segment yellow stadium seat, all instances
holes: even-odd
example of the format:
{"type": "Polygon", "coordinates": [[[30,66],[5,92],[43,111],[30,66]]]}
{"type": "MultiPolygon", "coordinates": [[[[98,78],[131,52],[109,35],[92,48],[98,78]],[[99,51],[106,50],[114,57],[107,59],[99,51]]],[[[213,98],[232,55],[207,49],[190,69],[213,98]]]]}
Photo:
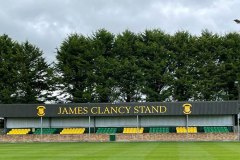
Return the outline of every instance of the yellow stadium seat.
{"type": "Polygon", "coordinates": [[[24,134],[22,135],[27,134],[32,130],[28,129],[12,129],[6,134],[9,135],[17,135],[24,134]]]}
{"type": "Polygon", "coordinates": [[[125,134],[130,133],[143,133],[144,129],[145,128],[124,128],[123,133],[127,133],[125,134]]]}
{"type": "Polygon", "coordinates": [[[85,130],[85,128],[65,128],[59,133],[62,134],[83,134],[85,130]]]}
{"type": "Polygon", "coordinates": [[[189,128],[185,127],[176,127],[176,132],[179,133],[197,133],[197,127],[187,127],[189,128]]]}

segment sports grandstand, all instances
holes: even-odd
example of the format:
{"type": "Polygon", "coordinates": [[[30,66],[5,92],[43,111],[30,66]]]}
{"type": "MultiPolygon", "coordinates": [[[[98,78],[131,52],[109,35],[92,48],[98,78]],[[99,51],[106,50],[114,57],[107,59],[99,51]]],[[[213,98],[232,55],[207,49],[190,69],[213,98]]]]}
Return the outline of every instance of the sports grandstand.
{"type": "Polygon", "coordinates": [[[119,103],[115,104],[107,103],[51,104],[0,104],[0,117],[2,117],[2,132],[0,142],[6,142],[39,141],[62,141],[66,142],[71,141],[224,141],[222,140],[233,141],[238,140],[238,136],[239,128],[237,124],[239,110],[237,101],[226,101],[222,102],[159,102],[125,103],[119,103]]]}

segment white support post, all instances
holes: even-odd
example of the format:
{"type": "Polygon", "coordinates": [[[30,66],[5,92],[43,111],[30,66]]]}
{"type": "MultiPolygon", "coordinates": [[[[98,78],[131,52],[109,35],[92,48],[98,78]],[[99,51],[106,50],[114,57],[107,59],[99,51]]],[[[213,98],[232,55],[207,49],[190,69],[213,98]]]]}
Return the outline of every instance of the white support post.
{"type": "Polygon", "coordinates": [[[137,114],[137,131],[139,134],[139,118],[137,114]]]}
{"type": "Polygon", "coordinates": [[[238,141],[240,141],[239,128],[239,117],[240,119],[239,114],[238,112],[237,119],[237,133],[238,141]]]}
{"type": "Polygon", "coordinates": [[[186,116],[186,123],[187,135],[187,141],[188,139],[188,113],[186,116]]]}
{"type": "Polygon", "coordinates": [[[89,115],[89,136],[90,138],[90,134],[91,124],[91,117],[89,115]]]}
{"type": "Polygon", "coordinates": [[[42,115],[40,119],[41,123],[41,142],[42,140],[42,136],[43,132],[42,134],[43,130],[43,122],[42,115]]]}

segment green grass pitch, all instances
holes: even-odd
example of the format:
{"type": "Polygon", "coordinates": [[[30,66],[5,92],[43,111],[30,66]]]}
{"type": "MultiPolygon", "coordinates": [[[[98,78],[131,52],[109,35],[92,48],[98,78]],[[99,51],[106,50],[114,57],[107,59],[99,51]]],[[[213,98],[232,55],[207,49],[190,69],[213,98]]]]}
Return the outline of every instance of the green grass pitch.
{"type": "Polygon", "coordinates": [[[240,159],[240,143],[234,142],[140,142],[134,143],[118,142],[116,143],[0,143],[0,160],[121,160],[188,160],[236,160],[240,159]]]}

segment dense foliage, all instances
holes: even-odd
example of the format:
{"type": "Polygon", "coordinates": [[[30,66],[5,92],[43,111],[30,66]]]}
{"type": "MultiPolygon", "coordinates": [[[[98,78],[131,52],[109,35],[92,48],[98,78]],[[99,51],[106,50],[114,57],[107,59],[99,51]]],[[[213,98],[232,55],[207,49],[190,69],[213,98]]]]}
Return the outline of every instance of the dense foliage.
{"type": "Polygon", "coordinates": [[[240,82],[240,33],[230,33],[223,35],[214,34],[204,30],[201,35],[197,36],[186,32],[178,32],[173,35],[168,34],[160,30],[147,30],[142,33],[137,34],[127,30],[117,35],[115,35],[104,29],[101,29],[89,36],[82,35],[77,33],[69,35],[61,44],[57,51],[54,75],[52,68],[47,64],[42,56],[42,52],[36,47],[28,42],[20,44],[14,41],[6,35],[0,36],[0,103],[36,103],[49,101],[51,97],[50,95],[55,88],[62,97],[54,102],[117,102],[121,101],[125,102],[142,101],[209,101],[236,100],[238,96],[237,88],[235,81],[240,82]]]}
{"type": "Polygon", "coordinates": [[[123,101],[127,102],[136,101],[184,101],[191,100],[195,101],[200,100],[208,101],[219,100],[232,100],[237,99],[237,87],[234,82],[240,80],[240,35],[237,33],[230,33],[222,36],[205,31],[199,36],[192,35],[187,32],[178,32],[173,35],[167,34],[159,30],[147,30],[141,34],[136,34],[127,30],[122,33],[115,36],[105,30],[100,30],[91,36],[87,36],[76,34],[70,35],[62,44],[58,51],[57,58],[58,62],[56,66],[62,74],[63,80],[71,96],[69,102],[110,102],[123,101]]]}
{"type": "Polygon", "coordinates": [[[52,97],[51,93],[53,84],[52,79],[52,70],[46,62],[42,56],[43,53],[36,47],[28,42],[23,42],[25,43],[20,44],[14,41],[6,35],[2,35],[4,36],[0,36],[0,103],[42,103],[48,100],[52,97]]]}

